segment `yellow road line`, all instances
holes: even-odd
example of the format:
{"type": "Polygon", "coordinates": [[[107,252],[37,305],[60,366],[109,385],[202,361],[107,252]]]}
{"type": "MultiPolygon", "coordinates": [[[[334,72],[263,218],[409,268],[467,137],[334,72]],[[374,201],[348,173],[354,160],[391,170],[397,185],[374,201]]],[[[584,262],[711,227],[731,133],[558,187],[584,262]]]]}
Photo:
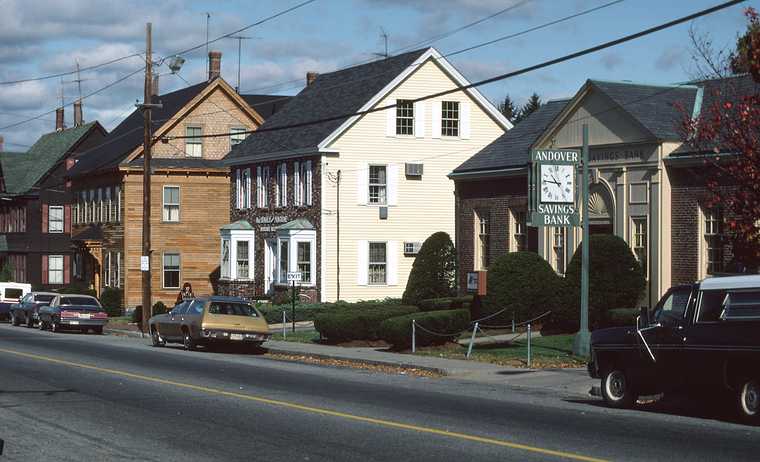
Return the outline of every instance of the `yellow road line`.
{"type": "Polygon", "coordinates": [[[37,360],[125,377],[148,382],[164,384],[205,393],[256,402],[306,412],[373,424],[389,428],[401,429],[421,433],[437,435],[462,440],[515,449],[567,459],[588,462],[607,462],[605,460],[562,451],[548,449],[497,439],[472,435],[375,418],[362,416],[279,400],[275,400],[267,398],[196,385],[184,383],[113,369],[101,367],[12,350],[0,348],[0,352],[37,360]]]}

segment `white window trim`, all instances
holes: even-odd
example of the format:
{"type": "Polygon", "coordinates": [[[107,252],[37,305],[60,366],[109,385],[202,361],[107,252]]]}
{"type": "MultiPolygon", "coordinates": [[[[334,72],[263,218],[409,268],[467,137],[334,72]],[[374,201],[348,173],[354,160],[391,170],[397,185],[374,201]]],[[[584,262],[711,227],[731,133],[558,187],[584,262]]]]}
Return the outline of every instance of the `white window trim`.
{"type": "Polygon", "coordinates": [[[277,266],[276,285],[283,285],[280,272],[280,251],[282,242],[288,242],[288,257],[287,268],[288,272],[298,272],[297,251],[299,242],[310,242],[310,264],[311,282],[302,282],[300,286],[311,287],[316,287],[317,276],[316,271],[316,248],[317,238],[315,230],[282,230],[277,232],[277,266]]]}
{"type": "Polygon", "coordinates": [[[374,163],[369,165],[367,171],[367,189],[366,193],[367,201],[367,205],[374,206],[389,206],[389,166],[386,164],[380,164],[374,163]],[[372,202],[371,195],[370,191],[372,186],[371,179],[371,169],[374,167],[385,167],[385,200],[382,202],[372,202]]]}
{"type": "Polygon", "coordinates": [[[527,250],[527,211],[518,209],[510,209],[510,226],[508,227],[509,235],[509,246],[508,251],[513,252],[520,251],[517,238],[517,233],[518,215],[521,213],[525,213],[526,217],[521,235],[524,236],[525,245],[523,250],[527,250]]]}
{"type": "Polygon", "coordinates": [[[182,285],[182,259],[181,252],[177,251],[169,251],[161,253],[161,284],[163,289],[180,289],[182,285]],[[178,287],[167,287],[165,279],[165,255],[177,255],[179,258],[179,263],[178,274],[179,272],[178,281],[178,287]]]}
{"type": "Polygon", "coordinates": [[[181,189],[179,185],[164,185],[162,188],[162,212],[161,219],[162,223],[181,223],[181,189]],[[170,203],[168,205],[165,201],[165,192],[167,188],[176,188],[178,192],[178,204],[170,203]],[[167,206],[177,206],[177,220],[169,220],[165,219],[164,211],[165,211],[167,206]]]}
{"type": "Polygon", "coordinates": [[[287,192],[288,189],[287,184],[288,180],[287,163],[283,162],[277,165],[276,198],[276,207],[282,208],[287,207],[288,203],[287,192]]]}
{"type": "Polygon", "coordinates": [[[232,147],[243,142],[246,139],[247,135],[245,132],[248,131],[248,128],[241,126],[234,126],[229,128],[230,134],[229,140],[230,144],[230,151],[232,147]],[[233,143],[235,135],[240,135],[242,131],[243,135],[244,134],[243,138],[237,143],[233,143]]]}
{"type": "Polygon", "coordinates": [[[649,219],[647,215],[637,215],[629,217],[629,237],[630,241],[629,245],[632,252],[637,259],[638,262],[636,251],[636,220],[644,220],[644,237],[645,241],[644,245],[645,251],[646,266],[644,269],[643,267],[645,279],[649,281],[650,254],[649,245],[650,240],[649,219]]]}
{"type": "MultiPolygon", "coordinates": [[[[407,99],[399,98],[395,100],[396,107],[393,110],[395,116],[393,120],[394,124],[394,128],[393,132],[395,137],[402,138],[415,138],[417,134],[416,117],[416,110],[418,106],[414,103],[412,99],[407,99]],[[412,132],[407,134],[398,134],[398,126],[400,117],[398,116],[399,105],[401,101],[405,102],[410,103],[412,107],[411,128],[412,132]]],[[[408,116],[403,118],[408,119],[408,116]]]]}
{"type": "Polygon", "coordinates": [[[372,240],[367,241],[367,268],[364,270],[367,271],[367,285],[373,287],[382,287],[389,286],[390,274],[389,256],[390,250],[390,246],[388,241],[372,240]],[[369,268],[372,263],[370,259],[371,253],[371,244],[385,244],[385,282],[381,283],[371,283],[369,276],[369,268]]]}
{"type": "Polygon", "coordinates": [[[441,100],[440,125],[440,131],[442,139],[458,139],[462,138],[463,133],[462,126],[462,102],[453,100],[441,100]],[[444,121],[443,112],[443,107],[444,103],[457,103],[457,116],[456,120],[457,134],[455,135],[448,135],[443,132],[445,131],[443,121],[444,121]]]}
{"type": "Polygon", "coordinates": [[[237,280],[249,282],[255,280],[255,234],[254,230],[220,230],[220,255],[219,253],[220,269],[223,263],[222,258],[223,244],[221,241],[229,240],[229,273],[227,277],[222,277],[223,280],[237,281],[237,280]],[[248,247],[249,277],[244,279],[240,279],[237,274],[237,243],[241,241],[248,241],[248,247]]]}
{"type": "Polygon", "coordinates": [[[706,239],[706,231],[707,209],[703,206],[699,204],[698,211],[698,269],[698,280],[714,276],[708,272],[709,260],[709,251],[706,239]]]}
{"type": "Polygon", "coordinates": [[[50,205],[52,206],[48,206],[48,233],[53,233],[57,234],[64,233],[65,225],[65,212],[63,206],[54,206],[50,205]],[[60,223],[60,230],[53,230],[51,226],[53,222],[52,217],[52,210],[60,210],[60,214],[61,218],[60,223]]]}
{"type": "MultiPolygon", "coordinates": [[[[185,156],[193,158],[203,158],[204,145],[203,144],[203,138],[185,138],[185,156]],[[188,147],[191,145],[196,146],[196,145],[200,146],[200,151],[199,155],[190,154],[188,151],[188,147]]],[[[201,137],[203,134],[203,126],[196,124],[187,124],[185,127],[185,136],[191,136],[186,132],[190,129],[199,129],[201,137]]]]}
{"type": "Polygon", "coordinates": [[[63,255],[48,255],[48,268],[46,269],[48,273],[48,284],[53,285],[59,285],[64,284],[64,278],[65,270],[64,266],[65,264],[65,260],[63,255]],[[52,263],[54,259],[56,260],[60,260],[60,280],[54,280],[53,275],[54,274],[57,274],[58,270],[54,273],[52,267],[52,263]]]}

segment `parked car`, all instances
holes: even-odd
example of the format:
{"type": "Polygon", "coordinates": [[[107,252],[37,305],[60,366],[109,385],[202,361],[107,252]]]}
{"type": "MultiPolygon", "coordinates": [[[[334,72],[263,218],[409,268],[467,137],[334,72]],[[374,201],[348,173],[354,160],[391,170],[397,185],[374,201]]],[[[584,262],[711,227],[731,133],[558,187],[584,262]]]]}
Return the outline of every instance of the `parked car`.
{"type": "Polygon", "coordinates": [[[58,294],[50,292],[30,292],[22,297],[20,301],[10,306],[10,319],[12,325],[17,326],[24,324],[29,328],[33,327],[38,318],[38,312],[40,307],[48,305],[58,294]]]}
{"type": "Polygon", "coordinates": [[[10,319],[10,309],[11,305],[19,302],[23,296],[32,291],[31,284],[25,283],[4,282],[0,282],[0,319],[10,319]]]}
{"type": "Polygon", "coordinates": [[[244,343],[258,346],[271,337],[267,322],[261,312],[243,299],[233,297],[207,296],[183,302],[175,306],[169,313],[153,316],[149,321],[151,337],[154,346],[163,346],[167,342],[182,343],[187,350],[193,350],[199,345],[207,345],[215,343],[244,343]]]}
{"type": "Polygon", "coordinates": [[[633,406],[639,396],[682,390],[707,391],[725,390],[731,393],[739,413],[743,419],[756,424],[760,423],[760,317],[760,275],[712,278],[690,285],[682,285],[671,288],[657,304],[651,316],[643,308],[636,327],[606,329],[594,331],[591,338],[592,353],[589,369],[591,377],[600,378],[602,396],[609,406],[620,408],[633,406]]]}
{"type": "Polygon", "coordinates": [[[88,295],[68,294],[59,294],[51,301],[49,305],[40,307],[38,311],[39,322],[38,326],[40,330],[50,329],[53,333],[65,329],[79,330],[84,332],[91,330],[98,334],[103,334],[103,328],[108,321],[108,316],[99,302],[96,298],[88,295]]]}

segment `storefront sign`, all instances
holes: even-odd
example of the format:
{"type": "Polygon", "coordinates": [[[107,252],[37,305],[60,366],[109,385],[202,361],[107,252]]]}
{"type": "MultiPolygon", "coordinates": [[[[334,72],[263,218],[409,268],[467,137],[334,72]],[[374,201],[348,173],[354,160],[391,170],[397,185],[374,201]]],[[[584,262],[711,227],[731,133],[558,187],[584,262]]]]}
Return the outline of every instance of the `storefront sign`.
{"type": "Polygon", "coordinates": [[[554,226],[563,227],[578,226],[579,218],[576,202],[577,194],[576,189],[577,167],[580,161],[580,152],[576,150],[548,150],[531,150],[531,167],[529,171],[529,225],[536,227],[543,226],[554,226]]]}

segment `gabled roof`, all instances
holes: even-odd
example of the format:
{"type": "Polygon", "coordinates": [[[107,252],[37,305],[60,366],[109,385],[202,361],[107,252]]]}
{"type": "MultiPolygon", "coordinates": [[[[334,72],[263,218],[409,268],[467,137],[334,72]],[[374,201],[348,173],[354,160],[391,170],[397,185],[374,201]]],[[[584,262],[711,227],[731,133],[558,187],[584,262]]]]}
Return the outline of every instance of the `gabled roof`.
{"type": "Polygon", "coordinates": [[[243,230],[245,231],[254,230],[254,227],[246,220],[238,220],[238,221],[222,226],[219,230],[243,230]]]}
{"type": "MultiPolygon", "coordinates": [[[[354,113],[369,109],[418,67],[429,59],[435,59],[454,80],[461,84],[469,83],[434,48],[425,48],[376,61],[329,73],[320,74],[312,84],[308,85],[279,112],[264,122],[259,132],[250,136],[233,150],[224,161],[229,165],[243,163],[252,158],[277,153],[301,154],[318,152],[361,116],[349,116],[354,113]],[[311,122],[329,118],[337,119],[316,123],[311,122]]],[[[472,88],[465,91],[472,96],[506,129],[512,128],[510,124],[476,89],[472,88]]]]}
{"type": "Polygon", "coordinates": [[[280,110],[293,98],[292,96],[278,95],[268,95],[251,94],[247,95],[240,95],[248,104],[251,107],[266,120],[280,110]]]}
{"type": "Polygon", "coordinates": [[[80,126],[44,134],[30,148],[26,153],[15,154],[3,153],[1,162],[6,185],[6,193],[11,194],[22,194],[29,191],[93,129],[99,129],[104,131],[98,122],[92,122],[80,126]]]}
{"type": "Polygon", "coordinates": [[[281,225],[276,228],[278,231],[285,230],[313,230],[315,229],[312,223],[308,219],[302,218],[298,218],[288,222],[281,225]]]}
{"type": "Polygon", "coordinates": [[[603,93],[634,119],[657,140],[668,141],[675,141],[680,140],[679,125],[685,114],[691,114],[697,101],[698,87],[693,85],[672,85],[664,86],[643,84],[628,82],[614,82],[599,80],[589,80],[588,84],[603,93]]]}
{"type": "Polygon", "coordinates": [[[568,103],[569,99],[549,101],[518,124],[485,147],[458,167],[452,172],[453,176],[462,175],[471,172],[491,171],[526,166],[529,160],[531,147],[568,103]]]}

